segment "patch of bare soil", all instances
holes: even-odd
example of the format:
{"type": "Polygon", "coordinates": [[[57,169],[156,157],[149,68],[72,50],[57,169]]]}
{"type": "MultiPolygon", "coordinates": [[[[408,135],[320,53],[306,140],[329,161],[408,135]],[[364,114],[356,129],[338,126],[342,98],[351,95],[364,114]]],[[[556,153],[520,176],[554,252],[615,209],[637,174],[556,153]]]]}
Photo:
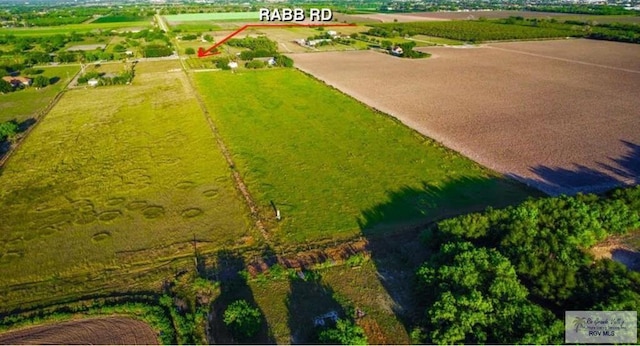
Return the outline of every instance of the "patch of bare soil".
{"type": "Polygon", "coordinates": [[[363,22],[369,20],[376,22],[386,23],[393,22],[406,22],[429,21],[447,21],[448,19],[433,17],[417,16],[413,13],[409,14],[405,14],[395,13],[391,14],[379,13],[373,13],[371,14],[362,14],[352,15],[349,17],[354,18],[353,22],[363,22]]]}
{"type": "Polygon", "coordinates": [[[78,320],[39,326],[13,331],[0,335],[0,344],[106,344],[110,345],[159,344],[156,332],[148,325],[141,321],[129,318],[119,317],[110,317],[108,318],[97,318],[78,320]]]}
{"type": "Polygon", "coordinates": [[[437,55],[437,59],[403,59],[370,51],[313,53],[292,55],[298,68],[368,105],[395,117],[408,126],[481,164],[550,194],[603,191],[613,187],[640,183],[640,100],[637,96],[640,84],[640,45],[580,39],[490,44],[472,49],[457,49],[445,47],[419,48],[437,55]]]}
{"type": "Polygon", "coordinates": [[[600,259],[605,258],[613,260],[623,264],[630,270],[640,271],[640,252],[634,250],[625,245],[618,239],[610,239],[605,242],[597,245],[590,249],[590,252],[594,255],[596,259],[600,259]]]}

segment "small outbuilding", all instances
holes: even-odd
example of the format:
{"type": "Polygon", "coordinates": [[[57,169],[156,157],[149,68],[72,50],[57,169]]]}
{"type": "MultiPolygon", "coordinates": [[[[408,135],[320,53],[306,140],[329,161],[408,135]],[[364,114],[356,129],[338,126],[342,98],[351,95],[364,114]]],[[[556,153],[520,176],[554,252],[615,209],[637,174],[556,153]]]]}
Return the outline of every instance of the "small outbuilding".
{"type": "Polygon", "coordinates": [[[270,66],[274,66],[276,63],[276,61],[274,57],[263,57],[259,58],[254,58],[254,60],[257,60],[262,61],[270,66]]]}
{"type": "Polygon", "coordinates": [[[398,46],[396,46],[391,49],[391,54],[398,56],[401,56],[404,52],[402,48],[398,46]]]}
{"type": "Polygon", "coordinates": [[[87,84],[92,87],[96,87],[99,83],[99,81],[97,79],[93,78],[89,80],[88,79],[87,84]]]}

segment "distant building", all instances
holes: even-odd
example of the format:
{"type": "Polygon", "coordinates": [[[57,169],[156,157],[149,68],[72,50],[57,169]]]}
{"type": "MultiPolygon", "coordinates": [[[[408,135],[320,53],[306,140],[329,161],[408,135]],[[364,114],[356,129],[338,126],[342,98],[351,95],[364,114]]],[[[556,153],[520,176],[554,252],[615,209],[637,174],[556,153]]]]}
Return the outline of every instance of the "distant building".
{"type": "Polygon", "coordinates": [[[93,78],[89,80],[88,79],[87,84],[92,87],[96,87],[98,85],[99,81],[97,79],[93,79],[93,78]]]}
{"type": "Polygon", "coordinates": [[[276,62],[274,57],[262,57],[260,58],[254,58],[254,60],[257,60],[262,61],[269,65],[269,66],[273,66],[277,63],[276,62]]]}
{"type": "Polygon", "coordinates": [[[238,65],[238,63],[236,62],[232,62],[234,61],[228,63],[228,67],[232,69],[237,69],[238,65]]]}
{"type": "Polygon", "coordinates": [[[328,42],[333,41],[330,39],[317,39],[313,40],[310,40],[306,42],[307,45],[313,47],[320,43],[324,42],[328,42]]]}
{"type": "Polygon", "coordinates": [[[15,77],[11,76],[5,76],[1,78],[7,82],[11,84],[14,88],[22,86],[25,87],[30,86],[32,82],[32,79],[27,77],[19,76],[15,77]]]}
{"type": "Polygon", "coordinates": [[[394,55],[399,56],[403,54],[404,52],[402,48],[398,46],[396,46],[391,49],[391,54],[394,55]]]}
{"type": "Polygon", "coordinates": [[[125,51],[125,53],[127,56],[131,56],[133,55],[133,51],[129,50],[125,51]]]}
{"type": "Polygon", "coordinates": [[[337,32],[332,30],[328,30],[330,31],[327,31],[327,34],[332,37],[333,37],[337,36],[337,32]]]}

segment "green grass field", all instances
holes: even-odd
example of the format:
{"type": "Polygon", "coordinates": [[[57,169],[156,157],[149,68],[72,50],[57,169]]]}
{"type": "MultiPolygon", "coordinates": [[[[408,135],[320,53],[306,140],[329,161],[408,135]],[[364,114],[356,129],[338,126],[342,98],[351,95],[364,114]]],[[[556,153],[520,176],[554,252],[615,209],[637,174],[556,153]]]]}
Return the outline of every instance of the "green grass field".
{"type": "Polygon", "coordinates": [[[350,236],[382,229],[397,228],[398,224],[427,221],[489,205],[503,205],[524,199],[526,193],[521,187],[505,181],[469,160],[427,139],[387,116],[378,114],[354,100],[295,70],[278,69],[236,73],[219,72],[199,73],[194,75],[201,93],[247,184],[268,219],[273,220],[272,201],[280,208],[283,218],[272,231],[275,238],[286,243],[350,236]]]}
{"type": "Polygon", "coordinates": [[[67,34],[74,31],[79,33],[84,32],[89,32],[95,30],[113,30],[131,28],[147,28],[151,26],[151,21],[141,21],[139,22],[95,23],[65,25],[48,27],[16,28],[0,28],[0,35],[31,36],[42,36],[60,34],[67,34]]]}
{"type": "Polygon", "coordinates": [[[60,66],[58,67],[41,67],[36,69],[43,70],[43,75],[49,78],[60,78],[54,84],[38,90],[32,87],[5,94],[0,94],[0,122],[16,119],[18,123],[35,116],[48,105],[51,101],[67,84],[80,68],[79,66],[60,66]]]}
{"type": "Polygon", "coordinates": [[[115,23],[132,22],[136,22],[149,21],[152,19],[149,17],[131,16],[119,15],[117,16],[104,16],[97,19],[92,22],[93,23],[115,23]]]}
{"type": "MultiPolygon", "coordinates": [[[[253,239],[253,227],[245,205],[233,184],[228,167],[182,72],[169,72],[180,67],[177,61],[139,63],[133,85],[78,89],[67,92],[6,165],[0,176],[0,298],[4,310],[41,297],[57,298],[70,292],[95,293],[94,280],[133,270],[145,281],[144,273],[177,258],[188,257],[187,265],[193,265],[193,237],[198,239],[198,250],[204,253],[226,246],[242,246],[253,239]],[[34,290],[19,290],[25,284],[34,285],[34,290]]],[[[121,290],[132,290],[136,287],[109,280],[121,290]]]]}
{"type": "Polygon", "coordinates": [[[183,32],[204,32],[211,31],[222,30],[222,27],[211,22],[201,21],[194,22],[180,22],[180,24],[173,24],[169,26],[174,30],[179,30],[183,32]]]}
{"type": "Polygon", "coordinates": [[[179,22],[211,21],[218,21],[241,20],[258,20],[259,16],[259,12],[216,12],[212,13],[194,13],[171,15],[164,15],[164,17],[167,21],[172,23],[179,22]]]}

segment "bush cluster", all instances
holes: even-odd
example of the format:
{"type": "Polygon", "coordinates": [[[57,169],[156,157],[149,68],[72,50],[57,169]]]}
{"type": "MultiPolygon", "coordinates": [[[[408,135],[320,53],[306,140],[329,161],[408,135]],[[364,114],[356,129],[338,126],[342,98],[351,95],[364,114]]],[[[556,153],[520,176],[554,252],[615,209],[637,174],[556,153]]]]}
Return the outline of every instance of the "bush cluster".
{"type": "Polygon", "coordinates": [[[621,264],[608,260],[595,260],[586,250],[610,236],[621,235],[640,228],[640,187],[616,190],[605,197],[580,194],[574,197],[561,196],[527,201],[519,205],[498,210],[491,209],[442,221],[422,234],[423,241],[436,253],[418,271],[419,295],[424,297],[427,308],[422,326],[425,331],[426,342],[447,343],[562,343],[562,315],[564,310],[636,310],[640,305],[640,273],[630,271],[621,264]]]}

